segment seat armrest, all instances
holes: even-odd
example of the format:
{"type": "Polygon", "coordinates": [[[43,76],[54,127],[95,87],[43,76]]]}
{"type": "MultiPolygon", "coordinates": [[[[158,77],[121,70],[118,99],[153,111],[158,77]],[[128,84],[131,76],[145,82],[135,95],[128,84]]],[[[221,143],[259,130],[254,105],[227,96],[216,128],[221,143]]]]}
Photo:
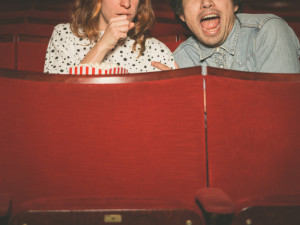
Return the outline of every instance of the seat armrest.
{"type": "Polygon", "coordinates": [[[202,188],[197,190],[196,197],[197,202],[201,205],[206,213],[217,214],[223,214],[221,215],[228,214],[232,214],[234,213],[236,208],[234,203],[226,193],[222,190],[218,188],[202,188]]]}

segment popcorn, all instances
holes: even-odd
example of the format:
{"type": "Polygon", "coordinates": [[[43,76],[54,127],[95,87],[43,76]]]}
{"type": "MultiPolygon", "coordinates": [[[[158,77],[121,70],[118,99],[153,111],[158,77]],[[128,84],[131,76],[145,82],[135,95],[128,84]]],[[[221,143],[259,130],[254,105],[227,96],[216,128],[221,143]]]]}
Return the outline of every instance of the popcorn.
{"type": "Polygon", "coordinates": [[[100,63],[96,63],[94,64],[79,64],[78,66],[70,67],[69,70],[69,74],[76,75],[103,75],[122,74],[127,74],[128,72],[128,70],[124,68],[111,63],[104,63],[98,64],[100,63]]]}

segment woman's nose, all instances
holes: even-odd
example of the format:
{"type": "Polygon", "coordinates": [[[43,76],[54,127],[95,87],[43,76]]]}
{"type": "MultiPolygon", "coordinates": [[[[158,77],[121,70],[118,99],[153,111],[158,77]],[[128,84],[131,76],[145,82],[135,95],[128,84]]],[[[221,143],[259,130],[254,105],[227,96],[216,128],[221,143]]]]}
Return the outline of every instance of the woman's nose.
{"type": "Polygon", "coordinates": [[[121,0],[121,1],[120,5],[125,8],[130,8],[131,6],[131,0],[121,0]]]}

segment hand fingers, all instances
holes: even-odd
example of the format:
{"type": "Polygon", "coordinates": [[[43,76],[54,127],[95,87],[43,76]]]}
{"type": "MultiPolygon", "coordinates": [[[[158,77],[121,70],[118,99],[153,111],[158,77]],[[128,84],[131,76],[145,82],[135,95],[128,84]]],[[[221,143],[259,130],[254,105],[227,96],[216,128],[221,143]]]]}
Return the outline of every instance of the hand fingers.
{"type": "Polygon", "coordinates": [[[152,66],[158,69],[163,70],[171,70],[171,68],[161,63],[156,61],[152,61],[151,64],[152,66]]]}
{"type": "Polygon", "coordinates": [[[122,26],[126,26],[126,24],[129,28],[129,30],[133,28],[135,25],[132,21],[128,20],[127,16],[126,15],[122,15],[122,16],[115,17],[110,19],[108,26],[115,27],[122,26]]]}
{"type": "Polygon", "coordinates": [[[135,25],[135,23],[131,22],[130,22],[129,26],[129,30],[133,28],[135,25]]]}
{"type": "MultiPolygon", "coordinates": [[[[129,21],[128,19],[120,20],[112,20],[115,18],[111,19],[106,29],[106,32],[111,32],[115,34],[120,33],[125,33],[127,34],[129,30],[133,28],[135,25],[134,23],[129,21]]],[[[126,19],[126,16],[125,17],[126,19]]],[[[123,34],[122,35],[123,37],[123,34]]]]}
{"type": "Polygon", "coordinates": [[[127,27],[125,28],[129,29],[131,22],[128,20],[121,20],[117,21],[110,21],[107,27],[107,29],[122,27],[127,27]]]}
{"type": "Polygon", "coordinates": [[[123,20],[128,20],[127,16],[125,15],[119,15],[121,16],[114,17],[110,19],[110,22],[118,21],[123,20]]]}
{"type": "Polygon", "coordinates": [[[129,21],[126,15],[122,15],[122,16],[115,17],[110,20],[101,39],[101,41],[102,45],[106,46],[107,49],[111,49],[115,47],[115,46],[120,40],[124,40],[127,36],[128,31],[134,27],[135,25],[134,23],[129,21]]]}
{"type": "Polygon", "coordinates": [[[175,61],[174,65],[175,63],[175,69],[179,69],[179,67],[177,63],[175,61]]]}

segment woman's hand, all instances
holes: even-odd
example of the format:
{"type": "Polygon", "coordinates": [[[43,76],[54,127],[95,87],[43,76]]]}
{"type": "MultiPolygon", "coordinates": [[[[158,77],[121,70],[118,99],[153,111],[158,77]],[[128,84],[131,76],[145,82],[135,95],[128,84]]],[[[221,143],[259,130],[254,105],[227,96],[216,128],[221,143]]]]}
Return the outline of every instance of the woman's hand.
{"type": "Polygon", "coordinates": [[[129,21],[126,15],[120,15],[122,16],[115,17],[110,20],[102,36],[99,40],[87,54],[80,63],[101,63],[103,59],[109,50],[113,49],[117,44],[119,40],[125,39],[127,36],[128,31],[134,27],[135,25],[133,22],[129,21]]]}
{"type": "Polygon", "coordinates": [[[119,40],[122,40],[126,38],[128,33],[130,29],[132,29],[135,25],[133,22],[129,21],[126,15],[120,15],[122,16],[115,17],[110,20],[105,30],[103,35],[99,41],[100,42],[99,44],[106,48],[108,51],[114,48],[117,44],[119,40]]]}

